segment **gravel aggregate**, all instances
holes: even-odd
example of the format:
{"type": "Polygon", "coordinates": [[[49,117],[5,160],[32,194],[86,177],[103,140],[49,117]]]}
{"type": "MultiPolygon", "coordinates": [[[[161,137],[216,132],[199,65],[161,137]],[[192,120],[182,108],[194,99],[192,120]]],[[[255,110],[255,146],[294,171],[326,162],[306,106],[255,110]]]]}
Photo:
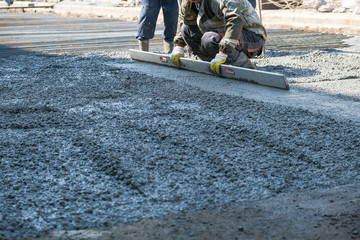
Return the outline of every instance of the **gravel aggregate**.
{"type": "MultiPolygon", "coordinates": [[[[130,60],[126,52],[102,52],[82,56],[44,53],[10,55],[3,58],[0,68],[0,239],[35,237],[51,230],[72,230],[108,226],[224,205],[230,203],[263,199],[282,193],[324,188],[360,182],[360,122],[358,118],[337,117],[323,111],[312,111],[294,106],[263,101],[204,89],[183,82],[133,71],[128,66],[139,64],[130,60]]],[[[355,86],[359,86],[359,45],[334,51],[318,50],[301,53],[283,52],[280,56],[270,52],[268,57],[256,60],[260,69],[271,71],[286,71],[292,88],[300,89],[308,83],[314,83],[313,87],[304,91],[328,91],[321,83],[331,81],[335,84],[349,79],[357,81],[355,86]]],[[[329,94],[335,99],[350,99],[357,104],[360,97],[352,91],[348,94],[333,90],[329,94]]]]}

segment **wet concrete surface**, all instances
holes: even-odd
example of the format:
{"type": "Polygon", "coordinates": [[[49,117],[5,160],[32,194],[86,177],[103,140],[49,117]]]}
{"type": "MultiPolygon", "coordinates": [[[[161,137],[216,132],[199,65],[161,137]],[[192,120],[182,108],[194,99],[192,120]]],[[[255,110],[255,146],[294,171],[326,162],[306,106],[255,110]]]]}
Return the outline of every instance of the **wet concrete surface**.
{"type": "MultiPolygon", "coordinates": [[[[125,51],[130,48],[137,48],[137,43],[135,38],[137,24],[134,22],[127,22],[108,19],[88,18],[66,18],[53,15],[30,14],[20,13],[2,13],[0,19],[1,32],[0,37],[1,45],[0,52],[2,55],[11,54],[16,50],[23,50],[40,52],[47,51],[54,53],[68,51],[75,53],[86,53],[99,50],[106,50],[125,51]]],[[[315,33],[306,33],[296,30],[268,30],[269,39],[266,45],[267,49],[293,51],[301,51],[339,47],[345,46],[342,40],[348,38],[343,35],[315,33]]],[[[159,24],[157,27],[156,36],[152,43],[152,51],[161,51],[161,33],[163,26],[159,24]]]]}
{"type": "MultiPolygon", "coordinates": [[[[130,60],[125,50],[136,45],[134,38],[137,24],[102,19],[66,18],[43,15],[8,13],[0,16],[1,63],[0,68],[0,179],[0,238],[22,238],[41,235],[49,231],[86,229],[135,222],[141,220],[211,208],[238,202],[259,200],[280,194],[335,187],[341,185],[360,183],[360,133],[358,84],[359,76],[358,55],[348,36],[309,34],[297,31],[270,31],[266,58],[256,60],[261,69],[288,73],[292,90],[283,91],[225,79],[135,62],[130,60]],[[354,84],[351,92],[329,90],[321,84],[354,84]],[[306,43],[311,38],[313,44],[306,43]]],[[[196,239],[195,235],[189,235],[187,239],[196,239]]],[[[153,49],[162,49],[160,44],[153,49]]]]}
{"type": "Polygon", "coordinates": [[[2,55],[7,54],[12,54],[14,50],[29,51],[39,52],[44,51],[57,52],[62,51],[68,51],[80,53],[85,53],[96,50],[124,50],[135,47],[137,44],[134,38],[136,31],[136,24],[129,22],[122,22],[114,20],[110,20],[91,18],[67,18],[50,15],[15,13],[2,13],[0,20],[1,28],[1,45],[0,52],[2,55]]]}

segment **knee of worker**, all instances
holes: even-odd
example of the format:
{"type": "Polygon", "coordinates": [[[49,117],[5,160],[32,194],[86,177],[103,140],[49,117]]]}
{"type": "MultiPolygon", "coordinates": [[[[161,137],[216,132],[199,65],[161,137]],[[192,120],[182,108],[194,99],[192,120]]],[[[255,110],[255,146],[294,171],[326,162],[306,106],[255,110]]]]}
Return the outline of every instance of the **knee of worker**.
{"type": "Polygon", "coordinates": [[[136,39],[141,40],[145,40],[152,39],[154,37],[155,31],[155,27],[146,27],[139,25],[138,29],[138,33],[136,37],[136,39]]]}
{"type": "Polygon", "coordinates": [[[201,48],[205,51],[208,56],[213,58],[219,51],[219,44],[222,38],[221,35],[215,32],[207,32],[202,36],[201,41],[201,48]]]}
{"type": "Polygon", "coordinates": [[[154,3],[151,2],[151,3],[147,0],[146,1],[142,1],[142,7],[140,11],[139,22],[139,24],[146,26],[149,24],[152,25],[156,25],[156,24],[160,10],[160,5],[156,2],[158,1],[154,1],[154,3]]]}
{"type": "Polygon", "coordinates": [[[184,40],[188,46],[192,51],[196,53],[200,51],[201,40],[202,34],[201,32],[196,25],[187,25],[183,24],[181,28],[181,33],[184,40]]]}
{"type": "Polygon", "coordinates": [[[187,25],[183,24],[181,27],[181,29],[180,29],[182,37],[185,39],[189,37],[190,37],[190,27],[187,25]]]}
{"type": "Polygon", "coordinates": [[[159,12],[161,7],[161,1],[145,0],[141,0],[141,7],[142,7],[141,11],[143,11],[143,10],[151,12],[151,11],[155,12],[159,12]]]}
{"type": "Polygon", "coordinates": [[[187,25],[183,24],[181,28],[181,34],[185,41],[188,39],[195,39],[193,40],[199,39],[199,41],[202,35],[201,31],[199,29],[196,25],[187,25]]]}

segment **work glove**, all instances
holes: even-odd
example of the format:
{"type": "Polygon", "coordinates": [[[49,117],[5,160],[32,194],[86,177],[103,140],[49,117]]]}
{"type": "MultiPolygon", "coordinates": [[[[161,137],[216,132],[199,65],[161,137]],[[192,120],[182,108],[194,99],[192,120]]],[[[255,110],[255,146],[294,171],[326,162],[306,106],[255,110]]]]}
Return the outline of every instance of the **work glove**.
{"type": "Polygon", "coordinates": [[[172,63],[178,67],[180,67],[180,58],[185,56],[184,53],[184,47],[178,46],[176,46],[173,50],[170,55],[170,59],[172,63]]]}
{"type": "Polygon", "coordinates": [[[211,68],[212,71],[219,75],[220,75],[220,65],[226,62],[227,58],[228,55],[223,53],[220,53],[216,54],[216,55],[214,59],[212,59],[210,68],[211,68]]]}

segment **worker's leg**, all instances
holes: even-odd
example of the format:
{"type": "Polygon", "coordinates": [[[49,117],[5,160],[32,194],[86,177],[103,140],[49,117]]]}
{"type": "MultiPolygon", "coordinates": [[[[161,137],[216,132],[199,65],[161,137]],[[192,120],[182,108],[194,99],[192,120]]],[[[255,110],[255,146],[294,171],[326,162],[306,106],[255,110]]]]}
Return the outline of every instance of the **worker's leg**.
{"type": "Polygon", "coordinates": [[[164,30],[162,35],[163,41],[164,52],[167,53],[171,53],[173,49],[174,45],[173,41],[176,34],[177,29],[178,13],[178,4],[177,0],[162,0],[162,8],[164,20],[164,30]]]}
{"type": "Polygon", "coordinates": [[[255,57],[261,55],[263,46],[265,42],[264,41],[261,37],[250,31],[245,29],[243,29],[242,33],[239,40],[238,44],[235,49],[228,57],[228,63],[235,66],[244,67],[249,68],[256,69],[256,67],[252,62],[251,64],[250,58],[255,57]]]}
{"type": "Polygon", "coordinates": [[[206,60],[210,61],[214,58],[217,53],[219,53],[219,44],[222,38],[222,36],[219,32],[214,30],[214,31],[207,32],[203,34],[201,41],[201,49],[204,55],[205,55],[209,58],[206,60]]]}
{"type": "Polygon", "coordinates": [[[256,0],[248,0],[250,4],[251,4],[254,9],[256,8],[256,0]]]}
{"type": "Polygon", "coordinates": [[[250,58],[255,57],[261,55],[265,42],[262,37],[261,37],[253,32],[246,29],[243,29],[243,30],[238,43],[238,48],[237,46],[235,50],[242,51],[250,58]]]}
{"type": "MultiPolygon", "coordinates": [[[[264,41],[261,37],[250,31],[244,29],[241,35],[237,46],[236,46],[234,51],[230,54],[228,56],[226,63],[237,66],[251,68],[255,68],[255,67],[248,58],[254,57],[260,55],[262,51],[262,47],[264,46],[264,41]]],[[[211,61],[219,51],[219,44],[224,34],[224,29],[214,29],[213,31],[207,32],[202,36],[201,43],[201,47],[206,53],[206,55],[210,57],[211,61]]]]}
{"type": "Polygon", "coordinates": [[[140,18],[138,24],[138,33],[136,37],[139,40],[145,40],[152,39],[154,36],[156,25],[157,20],[159,13],[161,5],[160,0],[141,0],[142,6],[140,14],[140,18]]]}
{"type": "Polygon", "coordinates": [[[15,0],[5,0],[8,6],[12,5],[14,1],[15,0]]]}
{"type": "Polygon", "coordinates": [[[191,54],[198,55],[200,52],[201,40],[202,34],[199,29],[196,25],[187,25],[183,24],[181,28],[181,32],[182,36],[188,47],[188,49],[191,54]]]}
{"type": "MultiPolygon", "coordinates": [[[[249,30],[243,29],[243,30],[238,43],[233,53],[229,54],[229,59],[235,60],[239,52],[243,51],[249,58],[254,57],[260,55],[265,42],[262,38],[249,30]]],[[[213,58],[219,51],[219,44],[224,34],[224,29],[214,29],[214,30],[207,32],[202,36],[201,41],[201,47],[204,52],[209,56],[213,58]]]]}
{"type": "Polygon", "coordinates": [[[169,42],[172,42],[176,34],[177,29],[178,15],[178,9],[179,9],[177,0],[162,0],[162,8],[164,20],[164,27],[163,36],[162,34],[163,39],[169,42]]]}

